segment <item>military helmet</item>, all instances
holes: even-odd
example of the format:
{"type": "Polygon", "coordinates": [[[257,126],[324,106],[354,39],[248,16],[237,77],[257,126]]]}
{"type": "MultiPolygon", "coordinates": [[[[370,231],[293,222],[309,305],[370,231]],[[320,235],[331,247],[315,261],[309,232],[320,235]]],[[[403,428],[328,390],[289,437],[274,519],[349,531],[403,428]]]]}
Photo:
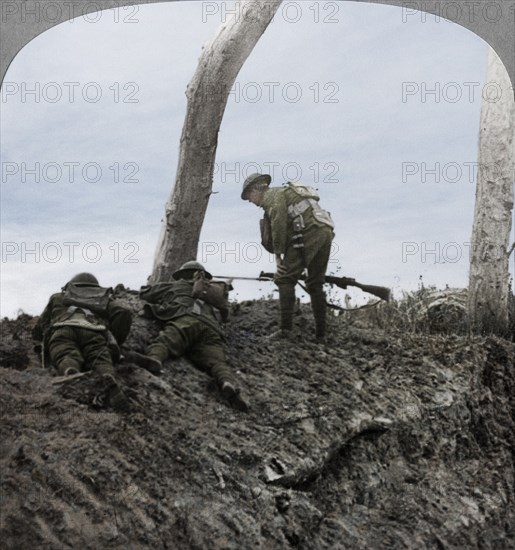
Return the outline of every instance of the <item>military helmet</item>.
{"type": "Polygon", "coordinates": [[[208,279],[212,279],[212,275],[208,272],[207,272],[202,264],[196,261],[187,261],[176,271],[172,274],[173,278],[177,280],[182,278],[188,271],[194,272],[195,271],[204,271],[204,276],[208,279]]]}
{"type": "Polygon", "coordinates": [[[99,283],[97,279],[93,274],[85,272],[77,274],[68,282],[77,284],[78,283],[88,284],[95,285],[99,285],[99,283]]]}
{"type": "Polygon", "coordinates": [[[241,197],[244,200],[248,199],[246,198],[247,193],[253,185],[262,182],[270,186],[271,180],[271,176],[268,174],[253,173],[247,177],[243,184],[242,192],[241,197]]]}

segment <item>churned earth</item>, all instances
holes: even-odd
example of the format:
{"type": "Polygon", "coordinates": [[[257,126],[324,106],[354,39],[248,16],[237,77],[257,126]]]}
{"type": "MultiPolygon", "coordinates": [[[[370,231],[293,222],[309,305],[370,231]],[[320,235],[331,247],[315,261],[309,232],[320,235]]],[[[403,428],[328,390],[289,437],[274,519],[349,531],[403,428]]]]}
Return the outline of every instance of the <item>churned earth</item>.
{"type": "MultiPolygon", "coordinates": [[[[347,313],[331,318],[327,345],[314,344],[312,318],[308,307],[299,305],[295,319],[299,332],[297,342],[271,342],[265,337],[276,328],[277,302],[271,299],[233,304],[227,336],[232,365],[252,404],[248,414],[233,410],[222,399],[209,377],[183,359],[166,361],[164,375],[158,378],[132,364],[122,364],[117,368],[131,398],[131,412],[117,414],[103,403],[101,386],[94,374],[59,383],[50,370],[41,368],[29,334],[36,319],[26,315],[2,322],[0,385],[1,443],[0,451],[1,497],[0,539],[4,548],[247,549],[515,548],[515,344],[500,338],[421,332],[399,324],[391,313],[376,309],[370,314],[347,313]]],[[[135,292],[117,291],[136,314],[128,346],[141,351],[158,329],[154,322],[137,315],[142,306],[135,292]]]]}

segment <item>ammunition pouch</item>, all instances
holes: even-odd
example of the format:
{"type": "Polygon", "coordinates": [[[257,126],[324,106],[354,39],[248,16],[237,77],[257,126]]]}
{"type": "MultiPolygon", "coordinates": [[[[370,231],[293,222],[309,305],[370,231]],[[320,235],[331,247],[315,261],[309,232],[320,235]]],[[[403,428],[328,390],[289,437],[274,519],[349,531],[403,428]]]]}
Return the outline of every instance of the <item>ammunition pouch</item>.
{"type": "Polygon", "coordinates": [[[311,208],[314,219],[321,224],[326,225],[334,229],[335,226],[332,220],[329,212],[321,208],[315,199],[307,198],[295,204],[288,206],[288,213],[289,217],[295,219],[306,211],[311,208]]]}
{"type": "Polygon", "coordinates": [[[304,238],[303,231],[305,227],[304,219],[301,213],[297,215],[297,216],[293,218],[292,222],[294,233],[291,238],[291,243],[293,248],[297,250],[301,256],[305,268],[306,266],[306,261],[304,243],[304,238]]]}
{"type": "Polygon", "coordinates": [[[291,218],[295,218],[299,216],[303,213],[310,208],[314,208],[316,207],[320,208],[316,200],[312,199],[304,199],[295,204],[288,205],[288,216],[291,218]]]}
{"type": "Polygon", "coordinates": [[[322,224],[328,226],[332,229],[334,229],[335,225],[333,221],[329,212],[319,207],[318,209],[313,209],[313,215],[316,220],[322,224]]]}
{"type": "Polygon", "coordinates": [[[295,233],[302,233],[305,227],[304,218],[303,220],[302,214],[297,215],[292,221],[293,229],[295,233]]]}

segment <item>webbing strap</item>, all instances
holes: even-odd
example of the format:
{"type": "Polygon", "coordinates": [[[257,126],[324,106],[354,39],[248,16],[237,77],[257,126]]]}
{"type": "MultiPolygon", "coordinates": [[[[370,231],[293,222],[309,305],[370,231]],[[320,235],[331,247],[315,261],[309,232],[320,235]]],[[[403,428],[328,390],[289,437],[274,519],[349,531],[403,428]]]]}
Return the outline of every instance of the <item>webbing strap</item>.
{"type": "Polygon", "coordinates": [[[293,205],[288,206],[288,214],[292,219],[300,215],[304,212],[311,207],[311,208],[316,209],[321,209],[317,201],[313,199],[303,199],[303,200],[293,205]]]}

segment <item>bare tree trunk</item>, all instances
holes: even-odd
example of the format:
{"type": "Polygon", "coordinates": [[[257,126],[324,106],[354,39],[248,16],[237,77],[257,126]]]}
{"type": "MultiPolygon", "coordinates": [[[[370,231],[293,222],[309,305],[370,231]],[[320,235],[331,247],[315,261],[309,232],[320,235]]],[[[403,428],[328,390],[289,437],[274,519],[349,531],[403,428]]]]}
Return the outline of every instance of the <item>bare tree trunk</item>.
{"type": "Polygon", "coordinates": [[[237,3],[235,13],[219,30],[211,42],[203,48],[196,71],[186,91],[188,102],[186,115],[182,133],[175,185],[167,203],[150,282],[169,281],[173,271],[184,262],[196,258],[200,233],[212,188],[212,180],[219,130],[230,91],[240,69],[274,16],[282,0],[247,0],[237,3]]]}
{"type": "Polygon", "coordinates": [[[472,240],[468,304],[471,326],[473,330],[477,332],[507,335],[509,323],[508,301],[510,292],[509,279],[509,245],[512,222],[514,196],[513,191],[515,131],[515,105],[510,81],[506,70],[494,50],[489,48],[487,81],[497,83],[502,93],[496,102],[494,97],[482,101],[479,153],[479,164],[472,240]]]}

